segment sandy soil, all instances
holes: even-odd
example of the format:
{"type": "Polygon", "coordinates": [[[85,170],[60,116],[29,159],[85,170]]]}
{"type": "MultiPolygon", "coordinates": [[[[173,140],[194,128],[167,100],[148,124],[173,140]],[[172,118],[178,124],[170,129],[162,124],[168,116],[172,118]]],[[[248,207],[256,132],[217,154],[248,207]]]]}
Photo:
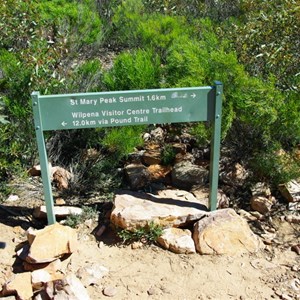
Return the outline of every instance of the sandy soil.
{"type": "MultiPolygon", "coordinates": [[[[299,243],[299,225],[292,225],[286,222],[281,222],[278,227],[277,238],[277,243],[268,246],[259,253],[243,255],[234,257],[224,256],[178,255],[162,249],[156,245],[132,249],[131,245],[124,246],[118,242],[113,230],[108,229],[98,241],[91,232],[97,224],[90,227],[83,225],[78,229],[79,248],[77,252],[71,255],[67,262],[70,270],[75,273],[81,267],[97,264],[109,268],[109,273],[96,284],[87,287],[91,299],[104,299],[109,297],[103,295],[103,289],[113,287],[116,293],[111,299],[119,300],[150,299],[154,300],[217,299],[300,299],[300,256],[291,250],[291,244],[299,243]]],[[[0,249],[0,284],[4,282],[13,265],[16,271],[18,270],[15,256],[15,248],[25,237],[25,231],[30,225],[30,216],[22,211],[21,217],[11,216],[0,208],[0,242],[6,242],[6,249],[0,249]]]]}

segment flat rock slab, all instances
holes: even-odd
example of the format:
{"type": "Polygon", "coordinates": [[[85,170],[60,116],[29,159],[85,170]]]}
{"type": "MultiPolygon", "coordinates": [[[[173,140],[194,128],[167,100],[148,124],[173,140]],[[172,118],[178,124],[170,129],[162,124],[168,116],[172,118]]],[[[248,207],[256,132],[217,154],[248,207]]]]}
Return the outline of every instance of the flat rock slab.
{"type": "Polygon", "coordinates": [[[163,227],[175,227],[184,226],[201,219],[209,214],[206,207],[189,192],[178,190],[166,190],[157,195],[146,193],[127,191],[121,191],[115,195],[114,206],[111,215],[111,222],[118,227],[129,230],[133,230],[137,228],[143,228],[152,222],[163,227]]]}

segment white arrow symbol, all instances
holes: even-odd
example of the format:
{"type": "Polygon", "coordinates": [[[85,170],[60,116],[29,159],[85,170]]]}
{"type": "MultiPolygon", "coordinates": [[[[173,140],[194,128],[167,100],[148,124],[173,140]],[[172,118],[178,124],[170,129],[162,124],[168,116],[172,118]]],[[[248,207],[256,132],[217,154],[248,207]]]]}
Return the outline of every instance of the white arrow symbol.
{"type": "Polygon", "coordinates": [[[193,98],[197,97],[196,96],[196,94],[194,93],[190,96],[193,98]]]}
{"type": "Polygon", "coordinates": [[[67,124],[64,120],[61,124],[62,126],[66,126],[67,124]]]}

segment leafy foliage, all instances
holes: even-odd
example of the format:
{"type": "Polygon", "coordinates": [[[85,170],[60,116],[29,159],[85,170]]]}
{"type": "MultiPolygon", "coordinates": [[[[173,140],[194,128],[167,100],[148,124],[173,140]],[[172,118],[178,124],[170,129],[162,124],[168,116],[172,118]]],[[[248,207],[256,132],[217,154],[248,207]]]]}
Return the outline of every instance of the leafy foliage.
{"type": "Polygon", "coordinates": [[[269,1],[253,1],[246,1],[243,9],[248,11],[244,16],[245,20],[243,26],[234,26],[234,35],[235,39],[234,44],[236,50],[240,61],[245,65],[247,70],[253,75],[259,75],[267,80],[272,73],[276,78],[276,83],[282,90],[295,90],[299,91],[300,87],[299,65],[300,55],[300,41],[299,37],[300,25],[300,6],[299,1],[289,1],[285,0],[269,1]]]}
{"type": "MultiPolygon", "coordinates": [[[[109,90],[123,90],[211,85],[215,79],[224,83],[222,131],[223,141],[239,150],[242,160],[249,160],[254,173],[275,183],[297,175],[293,168],[298,166],[292,154],[294,149],[300,142],[299,59],[299,1],[278,0],[272,1],[244,0],[217,1],[149,0],[78,1],[60,0],[32,1],[23,0],[2,0],[0,4],[0,69],[4,75],[0,80],[0,178],[8,178],[33,162],[37,154],[33,128],[30,95],[32,91],[37,90],[44,94],[109,90]],[[113,49],[115,58],[111,67],[104,64],[103,52],[113,49]],[[272,155],[280,148],[284,148],[287,154],[283,160],[272,155]],[[287,170],[281,167],[288,164],[287,170]]],[[[119,174],[112,172],[105,176],[108,170],[117,169],[121,160],[142,143],[141,134],[145,128],[129,126],[115,129],[95,129],[47,133],[47,146],[53,163],[76,168],[78,180],[86,183],[92,178],[96,180],[89,186],[104,191],[119,184],[119,174]],[[80,155],[90,147],[99,152],[99,158],[80,163],[80,155]],[[112,154],[114,159],[106,158],[112,154]]],[[[199,145],[208,143],[210,133],[207,124],[192,124],[188,130],[196,136],[199,145]]],[[[167,164],[172,160],[172,151],[166,146],[163,152],[167,164]]]]}
{"type": "Polygon", "coordinates": [[[95,208],[87,206],[83,206],[82,209],[82,213],[80,214],[70,214],[66,219],[64,223],[64,225],[74,228],[78,227],[79,225],[83,223],[87,220],[94,220],[97,218],[98,214],[98,213],[95,208]]]}
{"type": "Polygon", "coordinates": [[[108,131],[102,141],[102,145],[108,148],[110,152],[113,156],[116,162],[123,158],[128,156],[129,153],[133,152],[134,148],[143,144],[142,134],[145,128],[144,126],[127,126],[125,127],[115,128],[108,131]]]}
{"type": "Polygon", "coordinates": [[[162,235],[163,231],[162,227],[156,224],[152,221],[146,226],[142,228],[138,228],[132,231],[128,230],[125,229],[118,232],[118,236],[123,240],[123,243],[129,243],[137,241],[141,241],[145,244],[150,244],[156,242],[157,239],[162,235]]]}
{"type": "Polygon", "coordinates": [[[109,90],[126,90],[135,89],[156,88],[159,86],[160,74],[160,64],[159,57],[150,50],[139,50],[141,49],[131,52],[124,52],[119,55],[116,59],[113,68],[109,72],[105,74],[104,81],[106,85],[109,90]]]}

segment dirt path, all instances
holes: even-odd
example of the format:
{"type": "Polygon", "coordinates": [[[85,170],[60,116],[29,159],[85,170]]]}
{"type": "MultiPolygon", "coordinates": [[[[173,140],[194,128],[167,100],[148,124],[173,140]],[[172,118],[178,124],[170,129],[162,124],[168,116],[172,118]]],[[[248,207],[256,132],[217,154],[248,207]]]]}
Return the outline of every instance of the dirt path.
{"type": "MultiPolygon", "coordinates": [[[[87,228],[78,228],[79,246],[78,252],[71,255],[68,262],[69,270],[75,273],[81,267],[97,264],[109,268],[109,274],[100,280],[99,284],[87,287],[92,300],[109,298],[103,295],[103,289],[107,287],[114,287],[116,294],[112,299],[117,300],[125,299],[131,300],[138,299],[169,300],[217,299],[296,299],[300,292],[291,288],[293,281],[299,280],[300,266],[299,256],[284,244],[289,239],[300,239],[295,235],[296,231],[287,222],[282,227],[286,234],[279,234],[282,238],[282,244],[275,247],[269,246],[258,254],[250,254],[234,257],[222,256],[180,255],[166,251],[156,246],[150,246],[134,249],[130,246],[124,246],[116,243],[112,231],[108,230],[103,236],[101,241],[97,241],[87,228]],[[286,295],[292,298],[282,298],[286,295]]],[[[0,263],[1,267],[0,282],[4,281],[12,266],[15,262],[15,247],[25,237],[24,230],[27,222],[21,221],[20,225],[12,226],[0,222],[0,241],[6,242],[6,249],[0,249],[0,263]]]]}

